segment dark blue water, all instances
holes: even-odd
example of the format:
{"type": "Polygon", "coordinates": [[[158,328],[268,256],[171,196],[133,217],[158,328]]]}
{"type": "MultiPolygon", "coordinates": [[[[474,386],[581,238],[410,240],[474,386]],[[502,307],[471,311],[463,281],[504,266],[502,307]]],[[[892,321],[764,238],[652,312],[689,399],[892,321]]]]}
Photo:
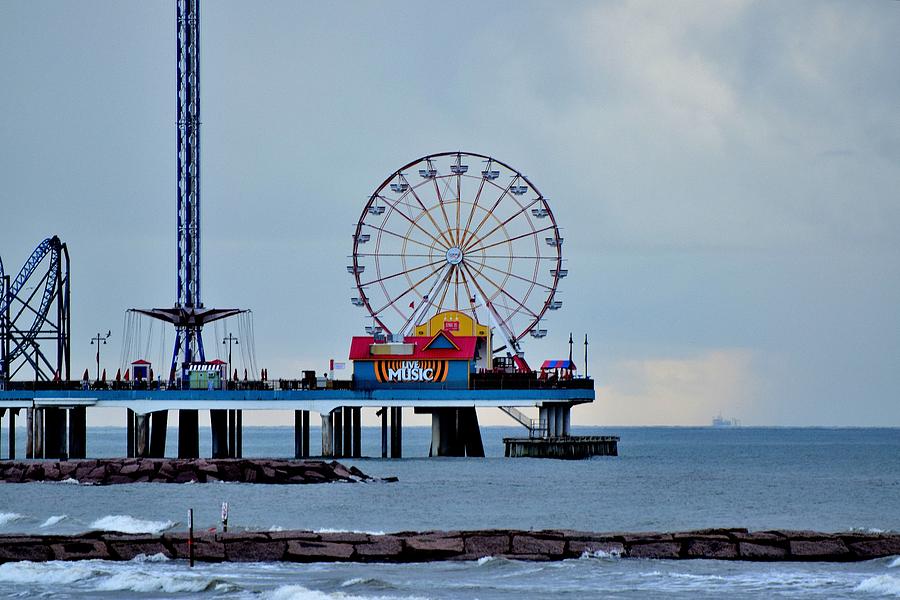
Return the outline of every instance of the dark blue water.
{"type": "MultiPolygon", "coordinates": [[[[679,428],[580,428],[576,433],[621,435],[620,456],[577,461],[502,458],[502,437],[521,433],[514,428],[482,428],[488,459],[427,459],[430,428],[405,428],[403,460],[362,459],[353,462],[369,474],[399,476],[399,483],[262,486],[239,484],[136,485],[97,487],[62,484],[0,485],[0,532],[69,533],[93,528],[144,531],[184,528],[186,510],[193,507],[199,527],[216,527],[221,503],[229,501],[231,527],[253,529],[330,529],[384,532],[415,529],[530,528],[569,528],[598,531],[674,530],[718,526],[743,526],[753,529],[900,530],[900,429],[679,428]]],[[[274,594],[278,597],[401,596],[509,598],[567,590],[570,597],[722,596],[754,597],[787,596],[850,597],[900,594],[900,574],[891,560],[854,565],[762,565],[745,563],[641,561],[588,559],[551,565],[534,565],[498,560],[480,564],[395,566],[381,565],[262,565],[233,567],[211,566],[188,573],[180,563],[58,565],[59,577],[71,579],[72,594],[136,592],[133,586],[115,590],[117,578],[130,569],[154,577],[157,572],[172,571],[171,582],[195,576],[211,582],[201,594],[274,594]]],[[[245,428],[244,456],[289,456],[293,447],[291,428],[245,428]]],[[[110,427],[89,432],[89,454],[96,456],[118,456],[124,443],[124,430],[110,427]]],[[[16,588],[29,593],[48,591],[21,566],[0,568],[0,581],[20,582],[16,588]]],[[[380,430],[368,427],[363,434],[363,453],[380,456],[380,430]]],[[[165,596],[178,590],[154,588],[148,594],[165,596]]],[[[190,579],[182,591],[188,592],[201,583],[190,579]]],[[[124,582],[142,579],[133,573],[124,582]]]]}

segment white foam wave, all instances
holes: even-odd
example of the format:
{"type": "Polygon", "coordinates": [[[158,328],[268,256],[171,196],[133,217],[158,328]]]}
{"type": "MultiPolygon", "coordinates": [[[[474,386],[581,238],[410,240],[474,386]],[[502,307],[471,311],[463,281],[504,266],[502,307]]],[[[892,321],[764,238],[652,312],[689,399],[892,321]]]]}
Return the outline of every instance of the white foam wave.
{"type": "Polygon", "coordinates": [[[900,579],[889,575],[880,575],[864,579],[854,590],[858,591],[900,597],[900,579]]]}
{"type": "Polygon", "coordinates": [[[232,587],[220,581],[199,575],[174,573],[170,573],[165,576],[161,576],[157,573],[150,573],[142,571],[127,571],[114,574],[98,582],[96,589],[103,591],[129,591],[143,593],[155,592],[176,593],[200,592],[213,590],[226,591],[232,587]]]}
{"type": "Polygon", "coordinates": [[[93,561],[73,562],[58,562],[54,561],[41,563],[27,561],[7,563],[0,565],[0,582],[22,584],[65,585],[75,583],[101,575],[103,573],[93,565],[93,561]]]}
{"type": "Polygon", "coordinates": [[[272,525],[268,530],[270,532],[280,532],[284,531],[284,527],[276,525],[272,525]]]}
{"type": "Polygon", "coordinates": [[[68,518],[67,515],[55,515],[57,516],[52,516],[48,518],[45,522],[40,525],[39,528],[47,528],[51,527],[68,518]]]}
{"type": "Polygon", "coordinates": [[[91,525],[92,529],[134,534],[141,533],[159,534],[175,526],[175,523],[171,521],[154,521],[138,519],[128,515],[109,515],[94,521],[91,525]]]}
{"type": "Polygon", "coordinates": [[[478,566],[482,566],[496,560],[495,557],[491,556],[485,556],[478,559],[477,559],[476,563],[478,566]]]}
{"type": "Polygon", "coordinates": [[[893,559],[888,565],[889,568],[895,568],[900,567],[900,556],[898,556],[893,559]]]}
{"type": "Polygon", "coordinates": [[[385,535],[385,531],[377,531],[355,530],[342,529],[326,528],[321,528],[313,531],[316,533],[355,533],[373,535],[385,535]]]}
{"type": "Polygon", "coordinates": [[[131,559],[131,562],[144,563],[151,563],[166,562],[171,560],[169,557],[162,553],[157,553],[152,555],[138,554],[131,559]]]}
{"type": "MultiPolygon", "coordinates": [[[[277,588],[262,596],[268,600],[329,600],[333,599],[348,600],[362,600],[363,596],[349,595],[339,591],[331,593],[308,589],[298,585],[285,585],[277,588]]],[[[389,598],[395,599],[397,597],[375,596],[365,596],[366,600],[386,600],[389,598]]],[[[407,600],[423,600],[418,597],[408,596],[407,600]]]]}
{"type": "Polygon", "coordinates": [[[11,512],[0,512],[0,527],[4,526],[8,524],[21,519],[24,518],[22,514],[11,512]]]}
{"type": "Polygon", "coordinates": [[[584,551],[580,558],[583,559],[616,559],[621,557],[621,551],[613,550],[609,552],[600,549],[592,551],[584,551]]]}

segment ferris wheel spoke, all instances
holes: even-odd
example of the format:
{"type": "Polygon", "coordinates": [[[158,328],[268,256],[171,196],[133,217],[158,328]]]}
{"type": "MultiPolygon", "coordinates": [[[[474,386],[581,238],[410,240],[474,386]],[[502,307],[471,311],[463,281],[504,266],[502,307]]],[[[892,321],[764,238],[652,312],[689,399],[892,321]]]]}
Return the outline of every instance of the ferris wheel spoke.
{"type": "Polygon", "coordinates": [[[434,258],[436,254],[421,254],[387,253],[357,253],[356,256],[361,257],[403,257],[426,258],[434,258]]]}
{"type": "Polygon", "coordinates": [[[392,202],[387,198],[383,196],[379,196],[382,200],[391,205],[392,211],[405,219],[440,246],[443,243],[422,227],[414,220],[401,211],[396,209],[397,202],[392,202]]]}
{"type": "Polygon", "coordinates": [[[478,234],[481,228],[487,220],[493,213],[502,201],[504,197],[508,195],[514,183],[518,182],[519,176],[513,177],[508,185],[496,200],[491,208],[487,210],[475,229],[471,234],[466,236],[464,243],[467,247],[471,239],[478,234]]]}
{"type": "Polygon", "coordinates": [[[440,301],[435,305],[437,308],[437,313],[442,311],[444,301],[449,290],[451,286],[450,283],[451,277],[457,269],[457,265],[450,265],[450,269],[448,271],[440,301]]]}
{"type": "Polygon", "coordinates": [[[539,197],[524,206],[520,205],[520,209],[514,213],[509,217],[497,225],[486,234],[482,236],[476,241],[472,241],[475,237],[470,238],[470,242],[475,243],[480,243],[484,241],[497,231],[502,229],[514,219],[525,212],[533,205],[542,199],[539,197]]]}
{"type": "Polygon", "coordinates": [[[481,267],[487,268],[502,274],[533,285],[548,290],[552,290],[553,287],[527,278],[498,268],[485,263],[479,263],[481,267]]]}
{"type": "Polygon", "coordinates": [[[471,252],[478,252],[510,242],[527,237],[534,236],[546,231],[554,229],[553,225],[547,227],[522,234],[493,243],[470,251],[471,252]]]}
{"type": "Polygon", "coordinates": [[[433,262],[397,272],[390,275],[366,282],[362,282],[358,285],[362,287],[384,282],[391,279],[417,271],[445,263],[444,258],[433,262]]]}
{"type": "Polygon", "coordinates": [[[445,249],[447,249],[453,245],[431,214],[430,209],[427,208],[416,192],[415,186],[411,185],[403,174],[403,181],[409,185],[409,191],[418,203],[424,213],[431,222],[434,227],[446,244],[445,249]]]}
{"type": "Polygon", "coordinates": [[[515,337],[506,319],[504,319],[494,310],[490,306],[490,301],[488,296],[482,288],[477,279],[471,271],[470,267],[463,262],[463,268],[468,272],[474,286],[482,296],[486,310],[492,314],[498,321],[497,326],[500,327],[505,328],[505,333],[508,337],[513,338],[515,337]]]}
{"type": "MultiPolygon", "coordinates": [[[[499,285],[482,271],[478,273],[487,281],[499,290],[499,292],[511,300],[525,311],[527,312],[537,319],[540,317],[524,304],[507,292],[504,287],[499,285]]],[[[512,317],[511,313],[510,317],[512,317]]]]}
{"type": "MultiPolygon", "coordinates": [[[[444,269],[444,267],[440,266],[432,271],[409,287],[401,294],[395,297],[383,307],[373,313],[373,317],[377,315],[387,308],[395,304],[409,293],[414,290],[425,281],[431,277],[444,269]]],[[[438,261],[438,264],[442,262],[446,265],[446,261],[438,261]]],[[[403,272],[408,273],[409,271],[403,272]]]]}
{"type": "Polygon", "coordinates": [[[434,245],[427,244],[418,240],[382,227],[363,222],[362,225],[398,238],[407,241],[411,242],[432,250],[434,249],[434,245]]]}
{"type": "MultiPolygon", "coordinates": [[[[466,237],[472,222],[473,217],[477,208],[480,198],[485,186],[486,179],[482,177],[481,181],[470,211],[466,221],[466,224],[460,240],[459,239],[461,247],[466,244],[466,237]]],[[[487,168],[490,171],[490,163],[489,161],[487,168]]]]}
{"type": "MultiPolygon", "coordinates": [[[[432,179],[434,184],[435,192],[437,196],[439,206],[444,217],[447,227],[447,231],[452,231],[452,227],[450,223],[450,220],[446,212],[443,199],[440,191],[440,187],[438,183],[439,177],[433,177],[432,179]]],[[[453,243],[453,237],[451,233],[450,238],[453,243]]]]}

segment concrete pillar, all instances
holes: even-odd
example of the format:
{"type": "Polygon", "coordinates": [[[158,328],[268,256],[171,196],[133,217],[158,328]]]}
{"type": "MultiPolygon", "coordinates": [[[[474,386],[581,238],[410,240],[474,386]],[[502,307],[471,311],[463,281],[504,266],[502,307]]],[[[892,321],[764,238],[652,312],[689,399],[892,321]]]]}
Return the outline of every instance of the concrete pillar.
{"type": "Polygon", "coordinates": [[[387,458],[388,454],[388,407],[382,407],[380,411],[381,421],[381,454],[382,458],[387,458]]]}
{"type": "Polygon", "coordinates": [[[352,409],[353,415],[353,439],[352,456],[355,458],[361,458],[361,407],[355,407],[352,409]]]}
{"type": "Polygon", "coordinates": [[[343,446],[342,457],[353,457],[353,436],[354,432],[353,419],[353,407],[345,407],[342,409],[343,419],[343,446]]]}
{"type": "Polygon", "coordinates": [[[331,412],[333,427],[333,455],[335,458],[339,458],[343,456],[343,412],[341,406],[331,412]]]}
{"type": "Polygon", "coordinates": [[[59,408],[47,408],[42,410],[44,418],[44,458],[63,459],[67,457],[67,438],[66,415],[64,410],[59,408]]]}
{"type": "Polygon", "coordinates": [[[30,408],[26,408],[26,438],[25,459],[34,459],[34,409],[30,408]]]}
{"type": "Polygon", "coordinates": [[[391,458],[402,458],[402,407],[391,407],[391,458]]]}
{"type": "Polygon", "coordinates": [[[210,416],[211,435],[212,447],[212,458],[229,458],[228,435],[228,416],[226,410],[218,409],[210,409],[210,416]]]}
{"type": "Polygon", "coordinates": [[[19,410],[18,408],[10,408],[8,417],[9,433],[8,440],[9,444],[8,449],[8,456],[9,460],[14,460],[16,457],[16,435],[15,424],[16,416],[19,410]]]}
{"type": "Polygon", "coordinates": [[[126,409],[126,456],[130,458],[135,456],[135,415],[134,411],[130,409],[126,409]]]}
{"type": "Polygon", "coordinates": [[[242,458],[242,443],[243,439],[242,431],[243,427],[242,422],[242,410],[235,410],[236,416],[235,450],[234,454],[236,458],[242,458]]]}
{"type": "Polygon", "coordinates": [[[294,455],[297,459],[309,457],[309,440],[310,436],[309,425],[309,411],[303,410],[296,410],[294,414],[295,430],[295,435],[294,444],[295,450],[294,455]]]}
{"type": "Polygon", "coordinates": [[[186,459],[195,458],[199,458],[199,411],[183,409],[178,411],[178,458],[186,459]]]}
{"type": "Polygon", "coordinates": [[[322,439],[322,457],[334,457],[334,433],[333,422],[331,413],[321,413],[321,419],[322,425],[321,429],[322,439]]]}
{"type": "Polygon", "coordinates": [[[473,457],[485,457],[484,450],[476,409],[472,407],[459,409],[458,414],[458,426],[461,439],[464,444],[464,451],[466,456],[473,457]]]}
{"type": "Polygon", "coordinates": [[[86,407],[75,407],[69,410],[69,443],[68,452],[69,458],[77,459],[86,457],[86,407]]]}
{"type": "Polygon", "coordinates": [[[135,414],[135,456],[140,457],[150,457],[150,414],[135,414]]]}
{"type": "Polygon", "coordinates": [[[168,415],[168,411],[156,411],[150,414],[151,422],[150,456],[154,458],[160,458],[164,457],[166,444],[168,415]]]}
{"type": "Polygon", "coordinates": [[[571,413],[572,405],[566,405],[562,407],[563,413],[563,426],[562,435],[567,437],[571,435],[571,413]]]}
{"type": "Polygon", "coordinates": [[[35,459],[44,458],[44,409],[34,409],[34,441],[33,454],[35,459]]]}
{"type": "Polygon", "coordinates": [[[228,456],[231,458],[236,458],[236,411],[232,409],[227,410],[228,424],[228,456]]]}

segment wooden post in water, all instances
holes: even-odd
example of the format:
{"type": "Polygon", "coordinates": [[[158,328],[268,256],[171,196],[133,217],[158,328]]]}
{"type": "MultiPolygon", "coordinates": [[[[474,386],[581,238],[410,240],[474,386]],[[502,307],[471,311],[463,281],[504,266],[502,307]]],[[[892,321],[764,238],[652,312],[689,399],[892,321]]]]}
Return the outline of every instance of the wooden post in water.
{"type": "Polygon", "coordinates": [[[352,456],[355,458],[361,458],[361,407],[356,407],[352,409],[353,415],[353,441],[352,456]]]}
{"type": "Polygon", "coordinates": [[[343,431],[342,427],[343,423],[343,412],[341,406],[332,411],[333,431],[333,455],[336,459],[342,457],[343,445],[343,431]]]}
{"type": "Polygon", "coordinates": [[[378,413],[381,417],[381,454],[382,458],[388,458],[388,407],[382,407],[378,413]]]}
{"type": "Polygon", "coordinates": [[[322,447],[321,451],[322,457],[334,457],[334,437],[332,413],[321,413],[321,419],[322,425],[321,429],[322,441],[322,447]]]}

